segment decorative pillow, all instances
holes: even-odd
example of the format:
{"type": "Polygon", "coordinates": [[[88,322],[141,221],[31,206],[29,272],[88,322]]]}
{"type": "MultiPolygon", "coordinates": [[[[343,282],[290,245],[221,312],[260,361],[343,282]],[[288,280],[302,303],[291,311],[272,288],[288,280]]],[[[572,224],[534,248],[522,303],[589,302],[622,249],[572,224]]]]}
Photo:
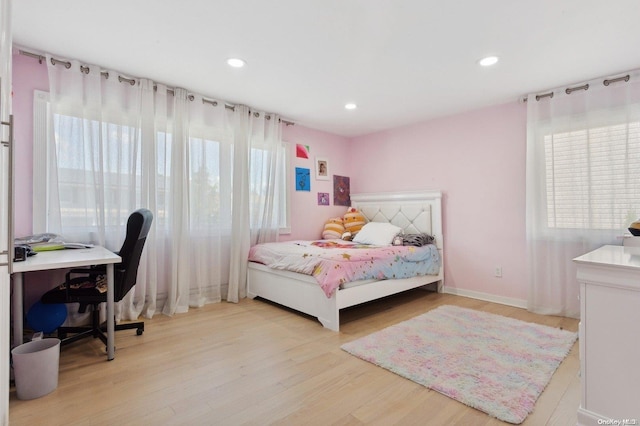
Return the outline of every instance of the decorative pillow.
{"type": "Polygon", "coordinates": [[[344,226],[342,217],[334,217],[336,218],[331,218],[327,220],[324,226],[324,229],[322,233],[322,239],[340,239],[345,231],[345,227],[344,226]]]}
{"type": "Polygon", "coordinates": [[[348,232],[354,237],[362,228],[365,224],[366,220],[360,211],[355,208],[350,207],[344,215],[343,217],[343,221],[346,232],[348,232]]]}
{"type": "Polygon", "coordinates": [[[354,242],[363,244],[382,245],[391,245],[394,237],[401,232],[401,228],[390,223],[370,222],[365,225],[362,228],[358,233],[353,240],[354,242]]]}
{"type": "Polygon", "coordinates": [[[434,243],[435,239],[434,237],[425,233],[419,234],[407,234],[402,236],[403,240],[403,245],[408,246],[422,246],[434,243]]]}

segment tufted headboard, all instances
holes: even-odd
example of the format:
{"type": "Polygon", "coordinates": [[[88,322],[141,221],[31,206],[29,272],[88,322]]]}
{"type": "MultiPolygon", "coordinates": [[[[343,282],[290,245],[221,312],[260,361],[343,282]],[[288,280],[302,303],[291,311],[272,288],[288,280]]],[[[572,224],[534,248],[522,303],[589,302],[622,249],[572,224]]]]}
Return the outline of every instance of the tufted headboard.
{"type": "Polygon", "coordinates": [[[419,233],[427,233],[435,237],[437,247],[442,251],[443,245],[441,196],[441,191],[417,191],[415,192],[380,193],[371,193],[351,194],[351,205],[359,209],[368,221],[391,223],[402,228],[406,234],[419,233]]]}

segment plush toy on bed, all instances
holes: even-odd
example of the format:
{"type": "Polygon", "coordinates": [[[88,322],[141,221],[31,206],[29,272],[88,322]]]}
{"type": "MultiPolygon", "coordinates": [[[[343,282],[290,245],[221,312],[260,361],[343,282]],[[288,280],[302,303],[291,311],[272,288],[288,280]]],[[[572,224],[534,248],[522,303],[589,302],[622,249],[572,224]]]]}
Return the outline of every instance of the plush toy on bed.
{"type": "Polygon", "coordinates": [[[347,211],[343,217],[343,221],[345,229],[345,233],[343,234],[342,239],[351,240],[362,228],[366,222],[365,218],[360,211],[353,207],[350,207],[347,211]]]}
{"type": "Polygon", "coordinates": [[[335,217],[327,220],[324,226],[324,229],[322,233],[322,239],[341,239],[345,231],[345,228],[343,224],[343,217],[335,217]]]}

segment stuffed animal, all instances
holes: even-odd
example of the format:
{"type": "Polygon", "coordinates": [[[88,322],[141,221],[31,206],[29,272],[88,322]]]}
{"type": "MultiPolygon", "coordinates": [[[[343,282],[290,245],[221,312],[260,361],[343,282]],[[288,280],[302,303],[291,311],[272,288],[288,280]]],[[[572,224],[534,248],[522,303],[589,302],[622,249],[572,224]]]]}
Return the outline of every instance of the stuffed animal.
{"type": "Polygon", "coordinates": [[[349,233],[349,239],[353,238],[362,228],[366,222],[365,218],[360,211],[353,207],[350,207],[344,215],[343,217],[343,221],[346,233],[349,233]]]}
{"type": "Polygon", "coordinates": [[[343,223],[343,217],[335,217],[329,219],[325,222],[324,229],[322,233],[322,239],[340,239],[345,231],[343,223]]]}

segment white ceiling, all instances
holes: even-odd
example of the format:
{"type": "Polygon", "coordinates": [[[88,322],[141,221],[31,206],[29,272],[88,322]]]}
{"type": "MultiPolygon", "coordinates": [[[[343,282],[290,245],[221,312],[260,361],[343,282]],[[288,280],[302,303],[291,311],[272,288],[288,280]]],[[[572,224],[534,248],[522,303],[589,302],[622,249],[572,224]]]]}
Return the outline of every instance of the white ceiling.
{"type": "Polygon", "coordinates": [[[640,0],[289,0],[98,0],[13,0],[13,39],[16,46],[95,64],[136,77],[143,77],[231,103],[242,103],[261,110],[273,112],[302,125],[345,136],[356,136],[477,108],[514,101],[524,94],[640,68],[640,0]],[[476,61],[489,54],[500,56],[500,62],[492,68],[480,68],[476,61]],[[242,57],[249,64],[241,70],[229,68],[224,61],[230,57],[242,57]],[[347,101],[359,104],[353,112],[343,109],[347,101]]]}

